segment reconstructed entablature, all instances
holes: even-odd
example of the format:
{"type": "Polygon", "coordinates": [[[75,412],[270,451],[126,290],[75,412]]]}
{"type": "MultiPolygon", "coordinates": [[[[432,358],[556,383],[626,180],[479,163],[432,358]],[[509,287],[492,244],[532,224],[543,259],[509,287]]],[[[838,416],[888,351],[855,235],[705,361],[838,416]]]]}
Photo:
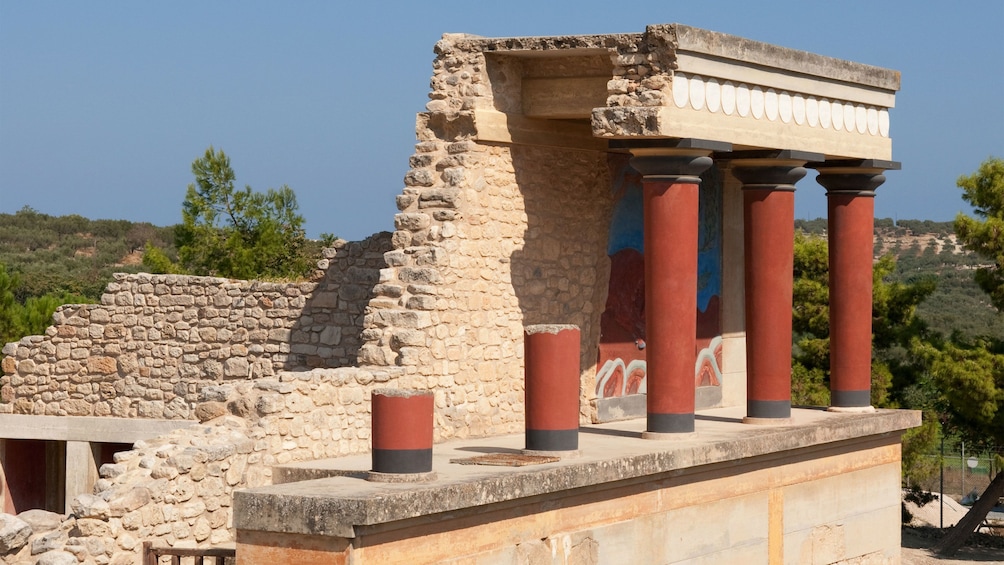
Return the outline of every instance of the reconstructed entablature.
{"type": "Polygon", "coordinates": [[[528,143],[544,138],[563,139],[568,145],[599,146],[591,137],[603,139],[648,138],[689,138],[729,140],[735,149],[783,148],[820,153],[831,159],[891,159],[889,112],[900,84],[899,72],[827,57],[677,24],[649,26],[643,34],[513,38],[481,38],[470,36],[446,36],[452,50],[484,53],[485,66],[481,83],[487,83],[492,93],[457,101],[455,110],[472,113],[477,140],[528,143]]]}

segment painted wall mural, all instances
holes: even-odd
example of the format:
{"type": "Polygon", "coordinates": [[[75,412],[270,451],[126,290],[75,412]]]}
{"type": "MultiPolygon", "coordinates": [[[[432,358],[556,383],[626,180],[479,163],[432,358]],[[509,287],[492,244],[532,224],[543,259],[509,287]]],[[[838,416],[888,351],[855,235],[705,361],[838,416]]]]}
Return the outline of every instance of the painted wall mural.
{"type": "MultiPolygon", "coordinates": [[[[641,176],[629,166],[628,156],[611,156],[614,202],[608,248],[611,265],[608,298],[602,315],[596,393],[599,399],[646,392],[644,251],[643,244],[643,206],[641,176]]],[[[720,386],[722,375],[721,321],[722,193],[721,173],[713,166],[702,178],[700,201],[697,302],[698,310],[695,374],[696,386],[720,386]]]]}

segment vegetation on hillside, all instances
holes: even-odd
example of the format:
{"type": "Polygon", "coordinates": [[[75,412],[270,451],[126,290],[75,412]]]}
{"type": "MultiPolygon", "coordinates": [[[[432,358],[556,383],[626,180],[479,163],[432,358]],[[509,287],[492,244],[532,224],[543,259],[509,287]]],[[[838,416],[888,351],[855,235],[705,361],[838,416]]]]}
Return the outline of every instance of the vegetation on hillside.
{"type": "Polygon", "coordinates": [[[26,206],[14,214],[0,214],[0,263],[5,264],[9,273],[17,275],[18,280],[11,290],[16,301],[23,304],[29,298],[50,295],[72,294],[85,297],[91,301],[97,301],[114,272],[139,272],[144,270],[140,262],[145,244],[150,243],[171,249],[173,240],[173,229],[122,220],[90,220],[79,215],[53,216],[41,213],[26,206]]]}

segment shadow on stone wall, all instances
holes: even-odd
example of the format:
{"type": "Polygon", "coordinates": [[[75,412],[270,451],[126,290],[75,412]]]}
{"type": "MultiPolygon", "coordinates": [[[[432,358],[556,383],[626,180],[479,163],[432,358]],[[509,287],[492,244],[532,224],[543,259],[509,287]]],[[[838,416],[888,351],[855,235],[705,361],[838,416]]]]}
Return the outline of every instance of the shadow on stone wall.
{"type": "Polygon", "coordinates": [[[374,288],[379,282],[380,270],[387,267],[383,254],[392,249],[391,232],[379,232],[361,241],[355,242],[338,242],[335,247],[326,250],[322,265],[326,262],[325,274],[315,290],[307,298],[302,314],[289,331],[289,353],[284,368],[288,370],[302,370],[316,368],[332,368],[356,365],[359,349],[364,341],[362,334],[364,314],[370,299],[374,297],[374,288]]]}
{"type": "Polygon", "coordinates": [[[512,146],[512,158],[516,181],[523,196],[527,222],[523,248],[517,249],[511,256],[512,283],[522,315],[524,326],[535,324],[575,324],[581,329],[581,371],[586,371],[596,363],[600,316],[606,299],[610,265],[607,253],[607,244],[612,208],[610,168],[607,153],[593,151],[523,146],[512,146]]]}

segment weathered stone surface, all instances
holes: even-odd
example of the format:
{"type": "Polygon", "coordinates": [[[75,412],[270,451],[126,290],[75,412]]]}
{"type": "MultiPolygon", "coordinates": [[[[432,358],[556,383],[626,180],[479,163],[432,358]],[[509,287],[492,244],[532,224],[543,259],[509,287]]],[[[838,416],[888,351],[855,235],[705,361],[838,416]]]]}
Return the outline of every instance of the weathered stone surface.
{"type": "Polygon", "coordinates": [[[35,565],[76,565],[80,562],[76,556],[76,555],[67,551],[53,551],[43,554],[35,563],[35,565]]]}
{"type": "Polygon", "coordinates": [[[80,518],[94,518],[103,519],[109,516],[109,503],[101,497],[89,494],[83,494],[75,498],[71,503],[71,508],[75,517],[80,518]]]}
{"type": "Polygon", "coordinates": [[[210,402],[204,402],[197,405],[194,412],[197,419],[201,422],[206,422],[224,415],[227,413],[227,406],[222,402],[212,401],[210,402]]]}
{"type": "Polygon", "coordinates": [[[107,521],[101,519],[87,518],[78,518],[75,523],[76,529],[74,532],[74,537],[81,537],[92,536],[104,537],[112,535],[112,530],[107,521]]]}
{"type": "Polygon", "coordinates": [[[25,545],[32,534],[32,528],[28,523],[21,519],[12,515],[0,513],[0,554],[16,551],[25,545]]]}
{"type": "Polygon", "coordinates": [[[109,516],[120,517],[127,513],[137,509],[151,501],[151,494],[148,488],[142,487],[134,487],[116,497],[109,500],[109,516]]]}
{"type": "Polygon", "coordinates": [[[27,523],[31,527],[33,534],[41,534],[58,528],[63,520],[64,516],[60,514],[39,509],[30,509],[18,514],[17,517],[27,523]]]}
{"type": "Polygon", "coordinates": [[[51,531],[41,536],[33,538],[31,544],[31,555],[37,555],[48,551],[59,550],[64,546],[68,538],[68,534],[64,531],[60,530],[51,531]]]}

